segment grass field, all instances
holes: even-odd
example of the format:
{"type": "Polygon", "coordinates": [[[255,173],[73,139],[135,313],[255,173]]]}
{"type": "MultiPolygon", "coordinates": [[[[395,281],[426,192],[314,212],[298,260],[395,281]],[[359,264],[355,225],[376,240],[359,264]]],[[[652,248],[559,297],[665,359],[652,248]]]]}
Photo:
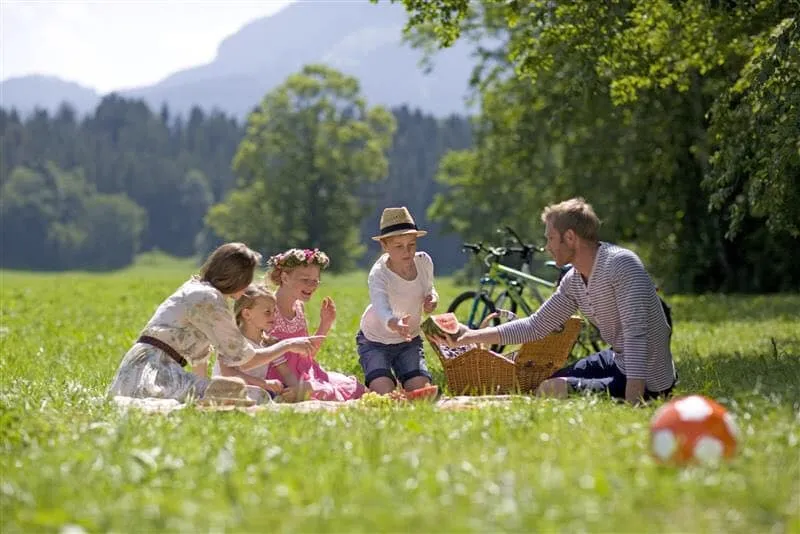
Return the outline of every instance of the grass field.
{"type": "MultiPolygon", "coordinates": [[[[542,400],[471,411],[438,411],[430,405],[353,407],[333,413],[211,413],[190,409],[161,416],[121,411],[102,398],[117,364],[156,306],[182,282],[193,266],[188,263],[145,262],[132,269],[111,274],[51,274],[1,273],[2,323],[0,327],[0,532],[57,532],[72,524],[88,532],[217,531],[244,532],[495,532],[499,531],[800,533],[800,296],[728,297],[671,297],[677,327],[673,344],[681,381],[678,393],[698,392],[718,399],[733,412],[742,431],[741,449],[734,461],[718,467],[668,468],[657,466],[648,455],[648,422],[657,406],[635,409],[596,398],[577,398],[564,402],[542,400]]],[[[319,296],[335,297],[340,316],[319,358],[327,368],[360,374],[353,339],[366,299],[365,274],[326,278],[310,308],[314,319],[319,296]]],[[[438,284],[445,305],[460,290],[443,280],[438,284]]],[[[429,359],[438,382],[443,383],[439,362],[429,359]]]]}

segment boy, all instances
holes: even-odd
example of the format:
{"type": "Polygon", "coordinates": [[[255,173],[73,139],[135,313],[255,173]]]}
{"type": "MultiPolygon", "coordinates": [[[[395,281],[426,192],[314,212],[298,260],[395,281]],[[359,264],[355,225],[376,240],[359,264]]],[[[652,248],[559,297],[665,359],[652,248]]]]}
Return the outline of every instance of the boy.
{"type": "Polygon", "coordinates": [[[387,394],[394,390],[398,381],[407,392],[430,386],[431,377],[425,362],[420,331],[422,313],[433,313],[438,303],[438,295],[434,287],[434,272],[432,260],[427,253],[416,250],[416,239],[428,233],[418,229],[407,207],[392,207],[384,209],[380,221],[380,234],[372,238],[380,243],[384,253],[373,265],[368,277],[370,302],[362,316],[359,331],[356,337],[357,348],[366,383],[369,389],[379,394],[387,394]]]}

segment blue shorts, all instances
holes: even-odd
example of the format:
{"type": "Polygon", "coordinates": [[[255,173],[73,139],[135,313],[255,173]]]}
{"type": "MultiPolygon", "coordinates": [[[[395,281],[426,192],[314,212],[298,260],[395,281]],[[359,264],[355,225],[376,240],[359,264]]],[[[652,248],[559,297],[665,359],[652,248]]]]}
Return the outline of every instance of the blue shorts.
{"type": "MultiPolygon", "coordinates": [[[[565,378],[571,390],[577,392],[607,393],[614,398],[624,399],[627,382],[627,378],[617,366],[614,360],[614,354],[611,349],[607,349],[577,361],[577,362],[554,373],[550,378],[565,378]]],[[[669,388],[659,392],[645,391],[644,399],[648,400],[659,397],[669,396],[675,384],[669,388]]]]}
{"type": "Polygon", "coordinates": [[[427,368],[421,337],[418,336],[407,342],[392,344],[385,344],[368,340],[360,330],[356,335],[357,351],[360,357],[359,361],[365,376],[365,382],[367,386],[376,378],[385,377],[392,379],[395,383],[399,382],[403,384],[412,378],[423,376],[431,380],[432,378],[427,368]]]}

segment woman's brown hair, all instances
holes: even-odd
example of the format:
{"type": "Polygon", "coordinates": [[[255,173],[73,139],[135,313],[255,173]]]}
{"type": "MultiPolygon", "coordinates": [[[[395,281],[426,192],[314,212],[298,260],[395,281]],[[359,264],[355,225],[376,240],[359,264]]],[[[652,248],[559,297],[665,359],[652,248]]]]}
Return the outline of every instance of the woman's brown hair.
{"type": "Polygon", "coordinates": [[[261,255],[242,243],[226,243],[217,248],[208,258],[200,270],[200,279],[209,283],[224,294],[232,294],[244,289],[252,282],[255,270],[261,263],[261,255]]]}

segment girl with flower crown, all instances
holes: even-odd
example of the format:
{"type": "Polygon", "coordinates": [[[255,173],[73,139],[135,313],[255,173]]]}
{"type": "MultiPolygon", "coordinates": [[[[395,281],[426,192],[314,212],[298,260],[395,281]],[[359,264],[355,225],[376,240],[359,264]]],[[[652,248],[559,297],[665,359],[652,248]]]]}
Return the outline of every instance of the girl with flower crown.
{"type": "MultiPolygon", "coordinates": [[[[277,287],[275,294],[277,305],[275,323],[269,335],[278,340],[308,336],[304,304],[310,300],[320,284],[321,271],[329,266],[329,257],[319,249],[298,249],[294,248],[269,258],[266,281],[277,287]]],[[[334,372],[326,372],[314,358],[322,340],[317,340],[311,357],[295,352],[288,352],[271,363],[267,371],[266,379],[278,379],[291,391],[296,391],[301,398],[344,401],[361,398],[367,388],[354,377],[334,372]]],[[[328,333],[336,317],[335,302],[329,297],[325,297],[321,304],[319,327],[314,335],[323,336],[328,333]]]]}

